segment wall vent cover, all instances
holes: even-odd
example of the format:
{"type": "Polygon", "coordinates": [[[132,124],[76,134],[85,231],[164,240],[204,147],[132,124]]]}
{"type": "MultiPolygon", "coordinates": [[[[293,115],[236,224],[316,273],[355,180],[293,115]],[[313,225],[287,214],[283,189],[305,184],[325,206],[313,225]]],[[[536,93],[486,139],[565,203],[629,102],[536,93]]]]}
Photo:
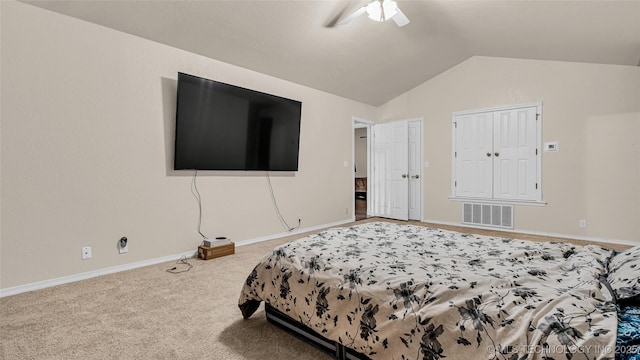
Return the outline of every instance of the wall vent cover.
{"type": "Polygon", "coordinates": [[[462,223],[465,224],[513,229],[513,205],[476,203],[463,203],[462,223]]]}

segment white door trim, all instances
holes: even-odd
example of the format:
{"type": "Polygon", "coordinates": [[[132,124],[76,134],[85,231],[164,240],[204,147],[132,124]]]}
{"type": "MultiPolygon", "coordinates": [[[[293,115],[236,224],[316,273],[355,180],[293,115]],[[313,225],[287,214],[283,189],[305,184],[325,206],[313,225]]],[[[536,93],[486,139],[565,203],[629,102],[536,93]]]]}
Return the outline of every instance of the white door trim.
{"type": "MultiPolygon", "coordinates": [[[[420,118],[410,119],[407,120],[409,124],[414,123],[418,123],[420,128],[418,140],[419,144],[419,147],[416,161],[418,174],[419,175],[418,182],[418,187],[419,191],[418,194],[412,194],[410,190],[409,196],[417,197],[418,207],[418,212],[420,213],[415,216],[409,216],[409,220],[417,220],[422,221],[424,214],[424,166],[423,162],[424,146],[424,118],[420,118]]],[[[410,174],[408,175],[412,176],[415,174],[410,174]]]]}
{"type": "Polygon", "coordinates": [[[375,124],[373,121],[356,117],[352,117],[352,122],[351,137],[352,143],[351,172],[351,191],[352,205],[351,207],[352,221],[355,221],[355,171],[353,171],[355,162],[355,128],[367,128],[367,203],[367,216],[371,216],[371,202],[368,198],[371,193],[371,184],[370,180],[372,175],[371,170],[372,157],[371,159],[371,126],[375,124]]]}

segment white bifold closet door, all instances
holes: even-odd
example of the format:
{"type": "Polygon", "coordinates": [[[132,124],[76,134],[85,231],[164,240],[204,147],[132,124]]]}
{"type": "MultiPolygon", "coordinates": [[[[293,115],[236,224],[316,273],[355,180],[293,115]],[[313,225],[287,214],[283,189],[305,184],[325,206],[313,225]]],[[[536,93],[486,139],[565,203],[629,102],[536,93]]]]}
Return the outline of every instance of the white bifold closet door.
{"type": "Polygon", "coordinates": [[[520,108],[455,115],[455,136],[454,163],[456,175],[454,179],[454,193],[455,197],[468,198],[525,201],[536,201],[539,197],[538,177],[537,170],[538,143],[536,106],[520,108]]]}

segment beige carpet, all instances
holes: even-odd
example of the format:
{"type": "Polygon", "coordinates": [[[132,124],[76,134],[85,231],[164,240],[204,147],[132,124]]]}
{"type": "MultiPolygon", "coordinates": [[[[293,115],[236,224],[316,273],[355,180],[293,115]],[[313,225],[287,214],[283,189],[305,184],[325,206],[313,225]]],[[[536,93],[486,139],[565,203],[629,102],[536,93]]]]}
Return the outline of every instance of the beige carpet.
{"type": "Polygon", "coordinates": [[[236,254],[212,260],[187,259],[194,267],[188,272],[173,275],[165,270],[176,266],[178,271],[187,267],[173,262],[165,263],[41,290],[0,298],[0,359],[226,359],[232,360],[305,359],[332,359],[332,357],[266,321],[263,307],[248,320],[243,320],[237,302],[243,282],[259,259],[273,247],[293,238],[284,238],[236,248],[236,254]]]}

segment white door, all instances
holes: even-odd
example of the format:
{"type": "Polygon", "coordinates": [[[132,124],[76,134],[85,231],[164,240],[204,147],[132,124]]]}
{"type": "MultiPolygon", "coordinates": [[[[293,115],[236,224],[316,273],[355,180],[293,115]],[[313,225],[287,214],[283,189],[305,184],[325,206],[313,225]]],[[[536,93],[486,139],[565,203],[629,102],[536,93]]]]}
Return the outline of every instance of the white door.
{"type": "Polygon", "coordinates": [[[373,216],[389,217],[391,213],[390,206],[390,187],[387,180],[388,167],[391,161],[391,128],[390,124],[379,124],[371,127],[372,141],[372,166],[370,169],[372,176],[369,182],[371,191],[368,195],[368,204],[373,216]]]}
{"type": "Polygon", "coordinates": [[[541,201],[541,190],[539,186],[540,176],[539,172],[540,162],[538,151],[540,140],[540,124],[537,118],[540,111],[540,105],[534,105],[465,113],[454,115],[454,164],[453,193],[455,197],[467,198],[505,200],[516,201],[541,201]]]}
{"type": "Polygon", "coordinates": [[[455,163],[455,170],[457,177],[454,187],[454,193],[456,197],[479,198],[492,198],[493,188],[493,122],[494,116],[492,112],[484,112],[471,114],[459,115],[455,117],[455,138],[456,147],[454,155],[455,163]]]}
{"type": "Polygon", "coordinates": [[[409,186],[408,167],[409,163],[408,158],[408,121],[398,121],[392,123],[391,134],[392,132],[392,161],[390,169],[389,183],[391,184],[391,219],[408,220],[408,200],[409,186]]]}
{"type": "Polygon", "coordinates": [[[372,127],[373,137],[373,193],[371,197],[373,215],[401,220],[408,220],[409,213],[408,206],[408,187],[409,183],[408,168],[408,121],[399,121],[394,123],[379,124],[372,127]]]}
{"type": "Polygon", "coordinates": [[[410,220],[422,220],[422,165],[422,146],[421,139],[422,129],[420,120],[413,120],[408,122],[408,165],[409,185],[408,204],[409,212],[408,216],[410,220]]]}
{"type": "Polygon", "coordinates": [[[536,172],[537,154],[536,107],[527,107],[518,109],[499,111],[494,114],[494,135],[493,156],[494,165],[493,198],[498,199],[521,200],[535,200],[537,191],[536,176],[530,176],[536,172]]]}

